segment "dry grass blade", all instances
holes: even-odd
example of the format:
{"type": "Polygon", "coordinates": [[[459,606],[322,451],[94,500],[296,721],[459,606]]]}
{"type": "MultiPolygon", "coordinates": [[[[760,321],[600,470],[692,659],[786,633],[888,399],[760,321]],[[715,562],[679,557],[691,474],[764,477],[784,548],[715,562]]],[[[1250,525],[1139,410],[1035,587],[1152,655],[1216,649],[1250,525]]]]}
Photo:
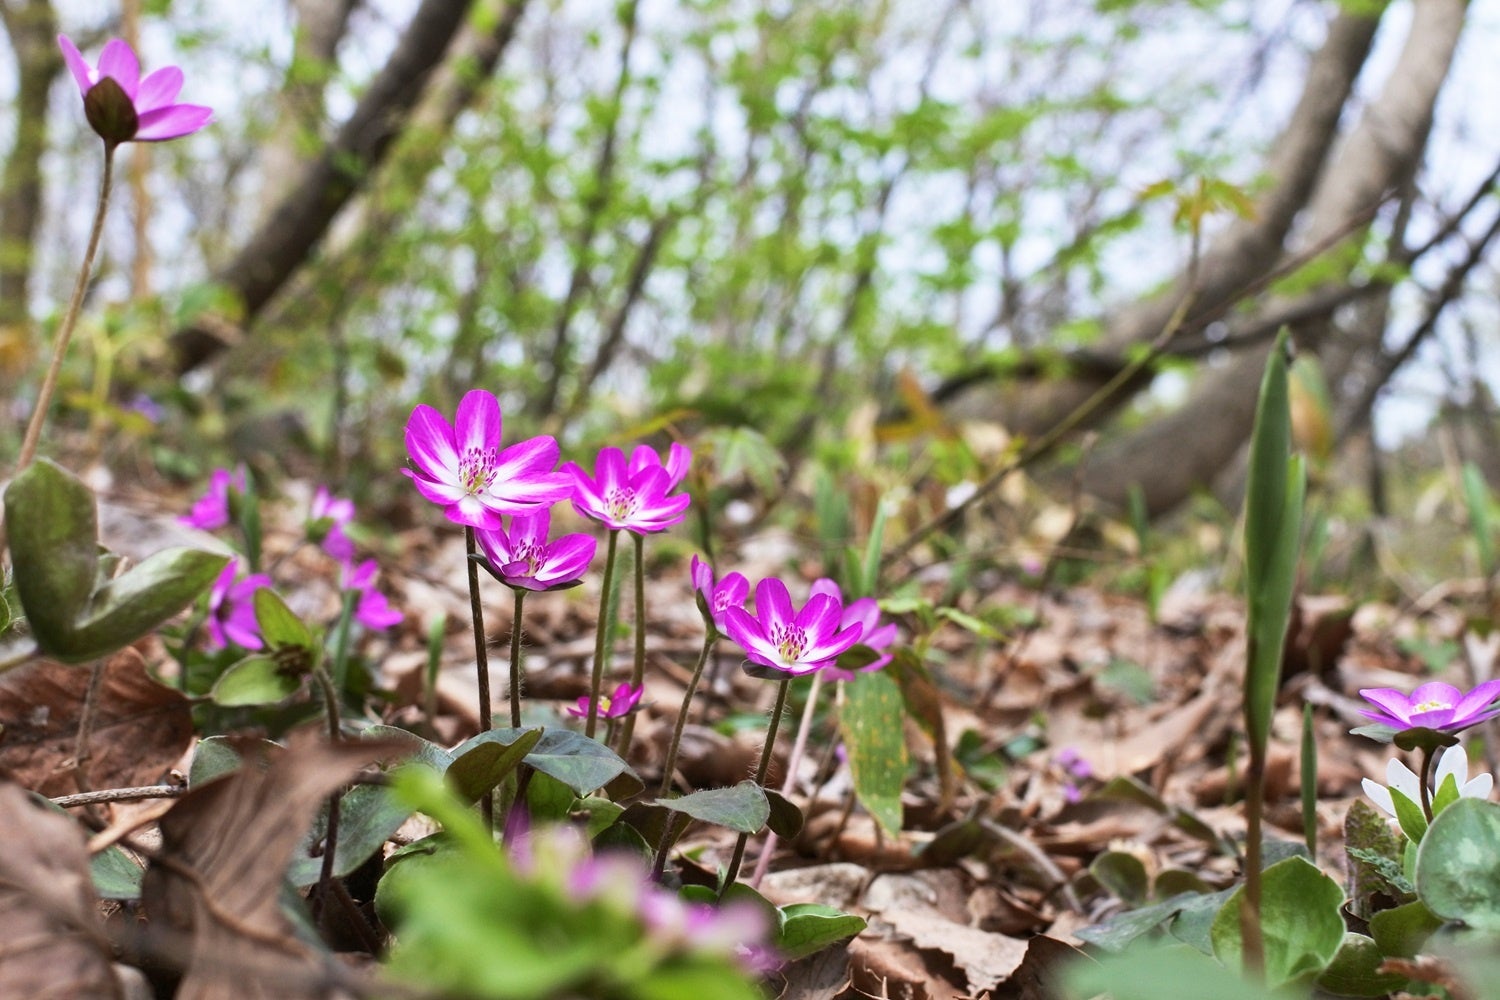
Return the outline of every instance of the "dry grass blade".
{"type": "Polygon", "coordinates": [[[0,841],[7,846],[0,853],[0,928],[5,928],[0,948],[0,1000],[33,1000],[39,996],[117,997],[119,992],[111,970],[108,945],[103,941],[82,833],[70,818],[48,811],[17,785],[0,783],[0,841]]]}
{"type": "Polygon", "coordinates": [[[142,897],[153,922],[170,936],[183,935],[189,942],[178,1000],[285,1000],[326,995],[339,971],[326,965],[312,949],[294,937],[277,900],[294,851],[326,796],[346,782],[359,768],[398,750],[395,746],[375,741],[330,745],[303,738],[265,767],[249,760],[241,770],[183,796],[161,820],[163,847],[146,874],[142,897]],[[258,967],[278,969],[273,981],[246,974],[246,970],[258,967]]]}

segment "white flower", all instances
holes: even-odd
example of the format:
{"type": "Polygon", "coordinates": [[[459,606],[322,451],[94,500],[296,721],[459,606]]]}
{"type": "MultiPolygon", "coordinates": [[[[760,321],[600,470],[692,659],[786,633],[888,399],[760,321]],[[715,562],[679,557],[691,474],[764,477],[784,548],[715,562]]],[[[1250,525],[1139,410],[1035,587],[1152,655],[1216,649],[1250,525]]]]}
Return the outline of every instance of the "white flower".
{"type": "MultiPolygon", "coordinates": [[[[1433,794],[1440,788],[1448,775],[1453,775],[1461,797],[1487,799],[1493,787],[1493,775],[1482,772],[1469,781],[1467,753],[1462,746],[1456,745],[1445,749],[1439,758],[1434,777],[1433,794]]],[[[1413,803],[1420,803],[1419,777],[1394,757],[1387,764],[1387,784],[1383,786],[1368,778],[1362,780],[1363,789],[1367,795],[1381,810],[1394,817],[1396,813],[1391,793],[1392,789],[1400,792],[1413,803]]]]}

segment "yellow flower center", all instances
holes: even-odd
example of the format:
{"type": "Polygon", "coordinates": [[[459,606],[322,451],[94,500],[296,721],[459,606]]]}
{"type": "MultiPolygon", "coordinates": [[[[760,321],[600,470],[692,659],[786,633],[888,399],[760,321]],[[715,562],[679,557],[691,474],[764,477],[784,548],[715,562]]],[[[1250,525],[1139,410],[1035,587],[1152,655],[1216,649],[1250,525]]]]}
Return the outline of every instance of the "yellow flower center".
{"type": "Polygon", "coordinates": [[[1434,699],[1430,699],[1419,703],[1413,707],[1413,714],[1419,714],[1442,710],[1449,709],[1453,706],[1445,701],[1434,699]]]}
{"type": "Polygon", "coordinates": [[[601,694],[598,700],[598,715],[606,715],[610,712],[612,704],[611,698],[607,695],[601,694]]]}

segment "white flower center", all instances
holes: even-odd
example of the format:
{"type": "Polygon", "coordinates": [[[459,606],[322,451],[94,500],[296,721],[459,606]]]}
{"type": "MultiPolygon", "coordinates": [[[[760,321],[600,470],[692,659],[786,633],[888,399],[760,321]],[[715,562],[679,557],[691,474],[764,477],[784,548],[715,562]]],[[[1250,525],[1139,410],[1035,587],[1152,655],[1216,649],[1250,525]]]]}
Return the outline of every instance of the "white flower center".
{"type": "Polygon", "coordinates": [[[803,629],[794,624],[782,624],[773,628],[771,637],[776,646],[783,661],[789,663],[797,663],[808,645],[806,633],[803,629]]]}
{"type": "Polygon", "coordinates": [[[604,499],[607,511],[616,520],[627,520],[635,514],[639,506],[639,501],[634,490],[628,487],[620,487],[609,490],[604,499]]]}
{"type": "Polygon", "coordinates": [[[1450,703],[1437,699],[1430,699],[1419,703],[1413,707],[1413,714],[1421,714],[1436,711],[1449,709],[1453,707],[1450,703]]]}
{"type": "Polygon", "coordinates": [[[493,481],[497,471],[495,467],[497,455],[495,448],[486,448],[470,447],[461,455],[459,465],[459,485],[468,495],[475,495],[487,489],[493,481]]]}

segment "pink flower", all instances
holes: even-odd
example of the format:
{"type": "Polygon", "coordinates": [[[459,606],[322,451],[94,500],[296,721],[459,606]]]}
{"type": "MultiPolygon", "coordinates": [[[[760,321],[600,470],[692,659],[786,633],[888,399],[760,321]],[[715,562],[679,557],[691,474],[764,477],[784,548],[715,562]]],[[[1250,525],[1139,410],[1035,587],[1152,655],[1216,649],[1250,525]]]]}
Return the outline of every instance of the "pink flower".
{"type": "Polygon", "coordinates": [[[345,498],[333,496],[326,486],[319,485],[316,490],[311,505],[306,529],[309,539],[315,544],[320,544],[329,555],[344,564],[352,562],[355,552],[354,545],[343,529],[353,520],[355,513],[353,502],[345,498]]]}
{"type": "Polygon", "coordinates": [[[236,581],[240,567],[237,558],[227,564],[210,590],[206,624],[209,649],[218,650],[232,644],[248,650],[260,650],[263,646],[253,603],[254,593],[263,587],[272,587],[272,579],[264,573],[250,574],[236,581]]]}
{"type": "Polygon", "coordinates": [[[615,530],[623,529],[642,534],[659,532],[683,521],[691,499],[687,494],[668,495],[684,474],[691,455],[681,445],[675,445],[669,465],[664,468],[649,447],[637,448],[628,468],[620,448],[608,447],[599,452],[596,463],[596,477],[589,477],[577,463],[568,463],[563,470],[572,476],[574,487],[572,503],[581,515],[598,521],[615,530]]]}
{"type": "MultiPolygon", "coordinates": [[[[877,602],[872,598],[862,598],[844,606],[839,627],[860,626],[862,630],[859,643],[877,654],[877,659],[855,671],[846,670],[831,664],[826,669],[826,677],[831,680],[851,680],[859,673],[877,671],[889,663],[893,655],[886,651],[896,639],[899,630],[894,623],[880,624],[880,612],[877,602]]],[[[842,594],[836,582],[827,578],[819,578],[810,587],[812,595],[827,594],[842,603],[842,594]]]]}
{"type": "Polygon", "coordinates": [[[390,606],[386,596],[372,586],[378,571],[378,563],[373,559],[369,559],[352,568],[346,566],[344,589],[357,592],[358,597],[353,616],[360,624],[372,630],[385,630],[400,624],[404,619],[404,614],[390,606]]]}
{"type": "Polygon", "coordinates": [[[705,622],[720,634],[727,634],[726,613],[730,607],[743,607],[749,591],[748,580],[739,572],[732,572],[716,582],[713,567],[694,555],[691,562],[691,575],[700,610],[705,617],[705,622]]]}
{"type": "Polygon", "coordinates": [[[1447,683],[1431,682],[1419,686],[1408,696],[1393,688],[1360,689],[1360,695],[1376,706],[1376,710],[1362,710],[1361,714],[1376,723],[1390,726],[1398,730],[1425,728],[1454,733],[1500,715],[1500,706],[1492,705],[1500,696],[1500,679],[1484,682],[1465,694],[1447,683]]]}
{"type": "Polygon", "coordinates": [[[667,463],[663,463],[657,453],[650,446],[643,444],[637,446],[632,453],[628,467],[629,474],[635,475],[649,468],[657,467],[665,469],[668,475],[667,491],[675,488],[684,480],[692,459],[692,452],[684,445],[674,442],[669,447],[667,463]]]}
{"type": "Polygon", "coordinates": [[[207,492],[194,504],[190,513],[177,519],[182,523],[201,530],[212,531],[228,525],[233,517],[233,507],[235,500],[247,490],[246,471],[243,464],[232,473],[225,469],[215,469],[211,474],[207,492]]]}
{"type": "Polygon", "coordinates": [[[213,111],[205,106],[175,103],[183,83],[183,72],[176,66],[162,67],[141,80],[138,58],[127,42],[112,38],[102,49],[97,68],[90,66],[67,35],[59,35],[57,39],[65,60],[83,97],[86,115],[91,127],[111,147],[127,141],[163,141],[190,134],[207,125],[213,111]]]}
{"type": "Polygon", "coordinates": [[[476,537],[487,561],[487,568],[501,582],[513,588],[535,591],[556,589],[577,583],[587,570],[595,554],[597,543],[592,537],[579,533],[564,535],[549,543],[550,510],[544,509],[537,513],[513,516],[510,529],[478,530],[476,537]]]}
{"type": "MultiPolygon", "coordinates": [[[[619,684],[612,695],[600,694],[597,714],[597,718],[616,718],[624,716],[637,708],[644,691],[643,685],[632,685],[628,683],[619,684]]],[[[587,718],[589,714],[589,698],[585,696],[577,699],[577,707],[568,707],[566,711],[577,718],[587,718]]]]}
{"type": "Polygon", "coordinates": [[[743,648],[750,660],[767,667],[795,675],[803,675],[828,666],[859,640],[862,630],[859,624],[841,628],[840,621],[843,610],[837,599],[827,594],[813,595],[799,613],[793,608],[786,585],[778,578],[765,578],[756,587],[756,617],[741,607],[731,607],[725,612],[729,637],[743,648]]]}
{"type": "Polygon", "coordinates": [[[528,514],[570,496],[572,479],[554,469],[558,455],[558,443],[550,436],[533,437],[501,451],[502,416],[497,398],[485,390],[472,390],[461,399],[453,425],[435,409],[422,403],[414,408],[406,426],[405,440],[413,468],[403,470],[426,498],[441,505],[449,520],[475,528],[493,530],[502,528],[501,514],[528,514]]]}

